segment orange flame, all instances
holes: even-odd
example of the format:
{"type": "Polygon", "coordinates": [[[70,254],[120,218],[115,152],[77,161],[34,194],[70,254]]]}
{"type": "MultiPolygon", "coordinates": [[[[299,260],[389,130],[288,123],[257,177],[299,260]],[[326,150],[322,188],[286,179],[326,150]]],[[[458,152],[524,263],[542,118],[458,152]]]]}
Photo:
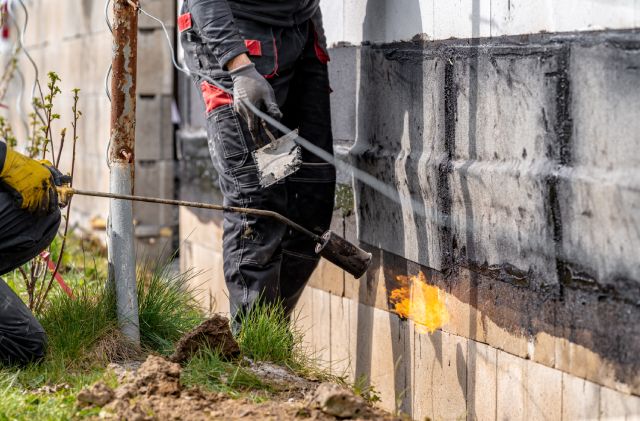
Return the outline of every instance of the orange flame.
{"type": "Polygon", "coordinates": [[[441,327],[448,322],[450,317],[439,288],[427,284],[425,275],[421,272],[416,276],[398,276],[397,281],[403,286],[392,291],[390,295],[390,301],[394,304],[396,313],[402,317],[412,320],[416,325],[416,330],[423,334],[432,333],[437,329],[441,327]]]}

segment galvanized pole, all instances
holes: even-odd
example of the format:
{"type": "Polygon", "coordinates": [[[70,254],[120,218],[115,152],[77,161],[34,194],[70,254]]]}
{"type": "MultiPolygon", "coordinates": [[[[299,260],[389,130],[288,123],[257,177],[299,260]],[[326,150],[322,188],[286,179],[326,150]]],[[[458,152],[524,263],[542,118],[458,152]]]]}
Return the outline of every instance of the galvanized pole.
{"type": "MultiPolygon", "coordinates": [[[[133,0],[113,0],[114,5],[112,74],[111,89],[111,132],[108,156],[110,167],[110,192],[117,194],[132,194],[134,177],[134,159],[136,100],[137,49],[138,11],[133,0]]],[[[136,291],[136,266],[132,202],[123,200],[111,200],[109,224],[109,277],[115,286],[118,318],[122,333],[135,345],[139,345],[140,340],[137,296],[136,291]]]]}

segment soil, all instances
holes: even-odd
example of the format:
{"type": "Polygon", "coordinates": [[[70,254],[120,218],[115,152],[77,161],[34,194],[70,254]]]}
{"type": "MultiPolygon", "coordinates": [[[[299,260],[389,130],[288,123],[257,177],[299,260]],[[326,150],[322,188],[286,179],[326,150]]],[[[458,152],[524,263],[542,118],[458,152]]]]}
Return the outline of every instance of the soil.
{"type": "Polygon", "coordinates": [[[212,349],[219,350],[222,355],[229,358],[239,355],[240,349],[229,327],[229,320],[223,316],[219,315],[215,315],[198,326],[198,327],[184,335],[179,341],[176,346],[176,350],[170,358],[171,361],[178,363],[183,363],[188,360],[197,353],[200,348],[205,347],[212,349]]]}
{"type": "MultiPolygon", "coordinates": [[[[187,421],[256,419],[265,420],[336,420],[337,418],[324,412],[325,408],[318,402],[317,389],[327,389],[327,387],[301,378],[281,367],[265,364],[255,364],[251,369],[265,381],[275,385],[274,391],[266,401],[259,403],[246,398],[234,399],[225,394],[205,392],[196,388],[184,388],[180,382],[181,365],[157,356],[151,356],[135,371],[121,370],[119,377],[124,381],[118,388],[112,389],[102,382],[80,392],[78,396],[78,405],[83,407],[90,406],[103,407],[97,419],[145,421],[150,420],[183,420],[187,421]]],[[[361,406],[356,419],[396,420],[397,418],[367,405],[359,398],[347,396],[361,406]]],[[[353,393],[339,387],[340,396],[353,393]]]]}

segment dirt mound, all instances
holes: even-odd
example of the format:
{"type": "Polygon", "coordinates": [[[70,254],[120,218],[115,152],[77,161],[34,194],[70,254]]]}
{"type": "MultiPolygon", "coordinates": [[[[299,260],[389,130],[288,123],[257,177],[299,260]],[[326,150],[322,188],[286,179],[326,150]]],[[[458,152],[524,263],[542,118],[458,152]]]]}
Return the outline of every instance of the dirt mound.
{"type": "Polygon", "coordinates": [[[189,360],[200,348],[205,347],[220,351],[221,355],[229,358],[236,356],[240,353],[240,349],[230,330],[228,318],[219,315],[215,315],[207,320],[194,329],[183,336],[177,344],[175,352],[171,355],[170,360],[177,363],[183,363],[189,360]]]}
{"type": "Polygon", "coordinates": [[[102,381],[80,392],[77,398],[79,407],[103,407],[96,419],[143,421],[160,420],[182,420],[189,421],[212,420],[231,420],[250,419],[300,421],[304,419],[315,420],[331,420],[351,416],[360,419],[393,420],[397,418],[371,408],[349,391],[339,387],[322,386],[318,389],[318,384],[300,379],[286,370],[263,364],[255,364],[255,371],[263,374],[265,382],[290,383],[291,387],[281,388],[277,387],[267,396],[263,396],[260,403],[249,397],[234,399],[220,393],[209,393],[196,389],[184,389],[180,382],[181,366],[158,356],[151,356],[134,372],[121,368],[122,385],[113,390],[102,381]],[[300,394],[302,390],[308,393],[309,398],[300,394]]]}
{"type": "Polygon", "coordinates": [[[180,382],[181,368],[179,364],[168,361],[161,357],[155,356],[149,356],[145,362],[140,366],[135,374],[131,376],[120,386],[114,390],[101,382],[80,392],[77,397],[79,406],[103,406],[99,418],[114,419],[121,419],[141,421],[152,420],[201,420],[210,419],[212,404],[218,400],[217,395],[207,395],[197,390],[189,390],[183,391],[180,382]]]}

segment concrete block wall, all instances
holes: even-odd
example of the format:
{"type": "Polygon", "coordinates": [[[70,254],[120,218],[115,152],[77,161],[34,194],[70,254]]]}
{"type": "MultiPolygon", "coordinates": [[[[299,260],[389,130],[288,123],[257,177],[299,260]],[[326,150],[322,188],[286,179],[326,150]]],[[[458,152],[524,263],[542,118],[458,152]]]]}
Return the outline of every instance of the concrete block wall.
{"type": "MultiPolygon", "coordinates": [[[[41,85],[46,88],[46,72],[56,71],[62,80],[61,84],[62,94],[55,106],[62,119],[53,129],[57,134],[63,126],[70,127],[71,109],[71,88],[81,88],[79,108],[83,114],[79,122],[75,185],[81,189],[109,191],[109,172],[106,162],[106,151],[110,133],[110,103],[105,92],[105,77],[111,60],[112,38],[105,22],[104,3],[91,0],[25,0],[29,13],[29,25],[25,34],[25,42],[39,69],[41,85]]],[[[135,190],[137,194],[167,198],[174,198],[175,165],[172,115],[171,110],[173,99],[173,71],[165,38],[158,23],[142,15],[139,22],[138,99],[137,109],[136,180],[135,190]]],[[[177,232],[177,210],[136,204],[134,208],[137,230],[139,256],[153,257],[162,251],[171,252],[173,232],[177,232]]],[[[12,87],[7,103],[11,104],[13,125],[20,139],[26,138],[21,117],[30,112],[31,87],[35,78],[34,70],[23,54],[20,58],[20,70],[24,73],[25,85],[22,91],[23,98],[22,116],[13,105],[20,91],[18,84],[12,87]]],[[[72,222],[91,230],[91,220],[106,221],[109,210],[109,200],[77,196],[73,201],[72,222]]],[[[162,0],[145,0],[142,6],[151,13],[158,16],[173,30],[175,19],[175,4],[162,0]]],[[[66,152],[60,168],[64,171],[70,170],[70,143],[68,134],[66,152]]],[[[24,16],[18,6],[18,15],[21,22],[24,16]]]]}
{"type": "MultiPolygon", "coordinates": [[[[333,229],[371,250],[375,262],[362,280],[356,280],[323,260],[298,305],[297,324],[305,334],[305,346],[335,372],[370,383],[380,395],[383,408],[405,412],[415,419],[640,419],[640,323],[638,206],[640,145],[638,115],[640,3],[634,0],[597,1],[438,0],[354,1],[322,0],[330,57],[335,153],[392,186],[398,194],[387,197],[342,173],[333,229]],[[421,272],[443,298],[450,319],[432,334],[423,334],[414,321],[398,317],[389,294],[400,286],[397,276],[421,272]]],[[[221,268],[220,218],[185,210],[181,212],[182,267],[205,271],[194,283],[202,286],[206,308],[228,311],[221,268]]],[[[220,200],[206,148],[198,91],[181,88],[184,93],[180,174],[191,174],[180,195],[220,200]]]]}

